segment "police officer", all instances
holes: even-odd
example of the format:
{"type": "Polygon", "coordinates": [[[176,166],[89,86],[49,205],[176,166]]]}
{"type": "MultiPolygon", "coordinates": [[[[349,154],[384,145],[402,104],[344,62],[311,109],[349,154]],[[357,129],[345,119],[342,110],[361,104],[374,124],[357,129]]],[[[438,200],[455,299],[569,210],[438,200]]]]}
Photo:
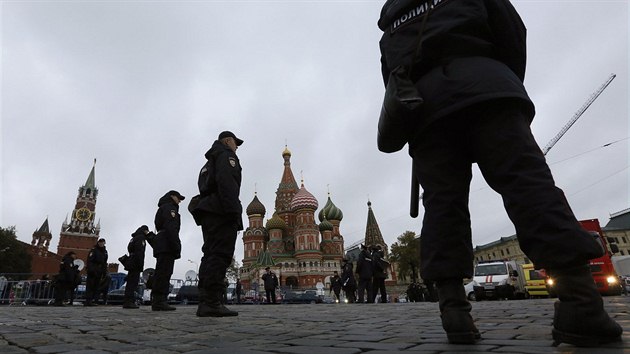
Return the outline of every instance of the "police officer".
{"type": "Polygon", "coordinates": [[[371,256],[372,260],[373,270],[373,285],[372,302],[375,302],[376,296],[380,291],[380,303],[387,303],[387,293],[385,283],[387,276],[387,268],[384,266],[388,263],[384,259],[384,252],[381,245],[377,245],[373,247],[371,256]]]}
{"type": "Polygon", "coordinates": [[[270,267],[265,268],[266,273],[261,277],[264,282],[264,286],[266,293],[267,303],[276,303],[276,295],[275,290],[278,286],[278,279],[274,272],[270,271],[270,267]]]}
{"type": "Polygon", "coordinates": [[[242,206],[239,198],[241,181],[241,166],[235,150],[244,142],[229,131],[222,131],[205,156],[207,161],[201,170],[198,178],[199,196],[195,206],[192,202],[189,208],[197,224],[201,226],[204,240],[202,249],[203,255],[199,269],[199,303],[196,315],[200,317],[214,317],[237,316],[239,312],[228,310],[221,301],[222,295],[226,292],[224,281],[227,269],[232,261],[234,254],[237,232],[243,229],[242,216],[242,206]]]}
{"type": "MultiPolygon", "coordinates": [[[[63,302],[64,302],[69,291],[73,292],[75,287],[78,285],[76,281],[79,274],[78,265],[73,264],[77,257],[75,251],[69,251],[61,260],[59,273],[55,279],[55,295],[54,306],[64,306],[63,302]]],[[[73,298],[72,293],[70,298],[73,298]]]]}
{"type": "Polygon", "coordinates": [[[153,237],[153,234],[149,229],[147,225],[142,225],[130,236],[132,237],[128,245],[127,249],[129,256],[128,265],[124,267],[128,272],[126,280],[124,301],[122,307],[128,309],[134,309],[138,308],[137,304],[135,303],[136,297],[135,293],[138,287],[140,276],[140,274],[144,268],[144,264],[146,245],[146,238],[150,233],[153,237]]]}
{"type": "Polygon", "coordinates": [[[413,170],[423,188],[424,219],[421,235],[421,273],[423,280],[436,281],[443,327],[450,343],[473,343],[481,337],[470,315],[471,306],[466,298],[462,280],[473,276],[473,257],[468,199],[472,164],[476,162],[489,185],[502,196],[507,213],[515,226],[521,248],[537,267],[548,269],[556,279],[559,301],[555,308],[552,334],[555,341],[583,345],[593,345],[619,340],[623,329],[606,314],[587,264],[588,259],[599,257],[602,251],[593,238],[580,227],[561,190],[557,188],[543,155],[529,129],[535,109],[523,85],[526,60],[526,29],[520,17],[508,0],[457,1],[453,0],[389,0],[384,4],[378,24],[384,33],[380,41],[382,72],[386,86],[391,71],[403,64],[411,68],[411,78],[425,101],[415,121],[407,122],[409,152],[413,159],[413,170]]]}
{"type": "Polygon", "coordinates": [[[372,298],[373,290],[372,286],[373,268],[371,254],[366,245],[361,244],[361,251],[358,257],[357,263],[356,272],[358,276],[358,298],[357,302],[360,303],[366,302],[369,303],[373,303],[373,296],[372,298]]]}
{"type": "Polygon", "coordinates": [[[90,251],[88,255],[87,264],[86,295],[84,306],[96,306],[95,300],[100,294],[103,280],[108,277],[107,268],[108,253],[105,246],[106,242],[104,238],[98,240],[96,245],[90,251]]]}
{"type": "Polygon", "coordinates": [[[159,199],[158,206],[154,222],[157,233],[151,242],[153,249],[153,254],[156,259],[155,273],[153,277],[152,296],[152,311],[174,311],[176,308],[168,304],[167,299],[170,288],[170,279],[173,272],[174,264],[175,260],[181,258],[181,242],[179,236],[179,232],[181,223],[179,211],[179,204],[186,198],[176,191],[172,189],[159,199]]]}
{"type": "Polygon", "coordinates": [[[345,256],[342,260],[342,273],[341,277],[342,283],[342,287],[348,303],[356,303],[356,296],[357,284],[354,275],[352,262],[350,262],[345,256]]]}
{"type": "Polygon", "coordinates": [[[341,302],[340,295],[341,290],[343,285],[341,278],[338,273],[338,271],[334,271],[334,275],[330,278],[330,292],[334,292],[337,303],[341,302]]]}

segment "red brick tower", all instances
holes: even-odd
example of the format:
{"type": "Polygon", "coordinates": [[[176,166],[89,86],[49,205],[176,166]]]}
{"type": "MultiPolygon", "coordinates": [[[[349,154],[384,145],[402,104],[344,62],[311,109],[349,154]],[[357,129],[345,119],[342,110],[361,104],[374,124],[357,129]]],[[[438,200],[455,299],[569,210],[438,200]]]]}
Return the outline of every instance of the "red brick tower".
{"type": "Polygon", "coordinates": [[[95,184],[95,158],[93,166],[85,184],[80,187],[74,208],[69,223],[67,217],[63,223],[61,229],[60,238],[57,250],[57,254],[63,256],[69,251],[73,251],[77,254],[77,258],[86,262],[89,250],[94,247],[99,238],[100,228],[100,220],[95,226],[95,208],[98,190],[95,184]]]}

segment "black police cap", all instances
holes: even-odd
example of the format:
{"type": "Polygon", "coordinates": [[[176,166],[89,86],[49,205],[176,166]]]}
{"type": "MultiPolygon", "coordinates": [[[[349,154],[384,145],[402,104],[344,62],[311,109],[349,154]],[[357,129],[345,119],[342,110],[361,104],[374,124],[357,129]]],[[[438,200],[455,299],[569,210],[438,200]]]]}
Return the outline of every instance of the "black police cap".
{"type": "Polygon", "coordinates": [[[173,190],[169,191],[168,194],[172,196],[176,196],[179,200],[183,200],[186,198],[177,191],[173,190]]]}
{"type": "Polygon", "coordinates": [[[235,134],[230,131],[224,131],[220,133],[218,137],[218,140],[220,140],[224,138],[231,137],[235,140],[237,146],[238,146],[242,145],[244,141],[236,137],[235,134]]]}

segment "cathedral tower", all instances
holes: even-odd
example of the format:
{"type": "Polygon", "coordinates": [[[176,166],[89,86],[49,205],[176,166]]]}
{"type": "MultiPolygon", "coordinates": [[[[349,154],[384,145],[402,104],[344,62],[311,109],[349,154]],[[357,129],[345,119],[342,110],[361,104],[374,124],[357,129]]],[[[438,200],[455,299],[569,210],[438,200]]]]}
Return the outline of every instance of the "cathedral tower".
{"type": "Polygon", "coordinates": [[[248,268],[256,261],[258,256],[265,248],[266,241],[268,240],[268,234],[266,229],[264,228],[263,221],[266,209],[255,194],[254,198],[247,207],[246,211],[249,221],[249,225],[245,230],[243,234],[244,253],[243,266],[248,268]]]}
{"type": "Polygon", "coordinates": [[[372,202],[368,201],[368,214],[365,237],[364,245],[368,246],[382,245],[385,256],[389,255],[388,254],[388,247],[384,240],[381,232],[371,207],[371,203],[372,202]]]}

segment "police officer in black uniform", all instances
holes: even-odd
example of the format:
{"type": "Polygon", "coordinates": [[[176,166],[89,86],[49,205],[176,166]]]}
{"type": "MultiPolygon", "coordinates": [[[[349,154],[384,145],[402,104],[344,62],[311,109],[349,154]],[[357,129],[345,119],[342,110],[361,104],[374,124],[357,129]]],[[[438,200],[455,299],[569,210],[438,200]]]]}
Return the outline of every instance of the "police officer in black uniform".
{"type": "Polygon", "coordinates": [[[425,211],[421,236],[421,272],[423,280],[436,281],[443,326],[451,343],[474,343],[480,336],[470,314],[471,307],[466,298],[462,280],[473,276],[471,235],[468,199],[472,164],[476,162],[489,185],[502,196],[507,213],[515,226],[521,248],[537,267],[548,269],[557,281],[559,301],[555,308],[553,336],[555,341],[583,345],[595,345],[620,339],[622,329],[606,313],[587,264],[587,260],[600,256],[602,251],[593,238],[580,227],[561,190],[557,188],[543,155],[529,129],[535,109],[523,85],[526,62],[526,29],[520,17],[508,0],[388,0],[384,5],[378,25],[384,33],[380,41],[383,80],[387,84],[391,70],[401,65],[409,66],[415,56],[411,76],[424,100],[421,112],[413,122],[408,122],[409,152],[413,159],[413,170],[424,190],[423,201],[425,211]]]}
{"type": "Polygon", "coordinates": [[[389,263],[384,259],[384,252],[381,245],[377,245],[372,248],[372,254],[371,254],[373,269],[373,285],[372,302],[375,302],[377,296],[380,291],[380,303],[387,303],[387,293],[385,283],[387,276],[387,269],[386,265],[389,263]]]}
{"type": "Polygon", "coordinates": [[[135,293],[138,287],[140,275],[144,268],[144,264],[146,245],[146,239],[147,235],[155,236],[150,232],[147,225],[141,225],[131,236],[132,238],[128,244],[127,250],[129,254],[129,258],[127,266],[124,267],[128,272],[126,279],[124,303],[123,303],[122,307],[128,309],[137,309],[138,307],[135,302],[136,298],[135,293]]]}
{"type": "Polygon", "coordinates": [[[87,262],[87,269],[86,290],[84,306],[96,306],[95,299],[100,295],[102,282],[108,276],[107,271],[107,267],[108,253],[105,246],[105,239],[102,238],[98,240],[96,245],[89,251],[87,262]]]}
{"type": "Polygon", "coordinates": [[[238,312],[230,310],[222,304],[221,299],[226,290],[224,280],[227,269],[232,261],[234,254],[237,232],[243,229],[242,216],[242,206],[239,198],[241,181],[241,166],[235,150],[244,142],[229,131],[224,131],[219,134],[218,138],[205,155],[207,161],[200,172],[198,180],[199,193],[198,204],[188,206],[197,224],[201,226],[203,234],[204,242],[202,249],[203,255],[199,269],[199,304],[196,314],[200,317],[214,317],[237,316],[238,312]]]}
{"type": "Polygon", "coordinates": [[[181,258],[181,242],[179,236],[179,232],[181,223],[179,211],[179,204],[186,198],[176,191],[172,189],[159,199],[158,206],[154,222],[157,233],[150,243],[153,249],[153,254],[156,259],[155,273],[153,277],[152,296],[152,311],[174,311],[176,308],[168,304],[167,299],[170,288],[170,281],[173,271],[175,260],[181,258]]]}
{"type": "Polygon", "coordinates": [[[341,301],[340,295],[343,285],[342,280],[338,273],[338,271],[334,271],[334,275],[330,278],[330,292],[334,292],[336,300],[339,304],[341,301]]]}
{"type": "Polygon", "coordinates": [[[373,268],[371,256],[367,246],[362,244],[361,246],[361,251],[358,257],[356,271],[358,278],[358,298],[357,303],[373,303],[373,289],[372,287],[373,283],[372,279],[373,275],[373,268]]]}
{"type": "MultiPolygon", "coordinates": [[[[73,264],[77,257],[75,251],[69,251],[61,260],[59,273],[55,279],[55,295],[54,306],[64,306],[63,302],[64,302],[69,292],[74,292],[74,290],[77,285],[77,278],[79,275],[78,265],[73,264]]],[[[71,301],[73,298],[72,294],[70,294],[71,301]]],[[[79,281],[80,283],[80,276],[79,281]]]]}
{"type": "Polygon", "coordinates": [[[343,290],[348,303],[356,303],[356,295],[357,285],[356,280],[354,276],[353,265],[345,256],[342,260],[342,273],[341,277],[342,285],[343,290]]]}
{"type": "Polygon", "coordinates": [[[262,277],[264,284],[265,291],[266,293],[267,303],[271,303],[276,304],[276,295],[275,291],[278,286],[278,279],[274,272],[270,271],[270,266],[265,268],[266,273],[262,277]]]}

